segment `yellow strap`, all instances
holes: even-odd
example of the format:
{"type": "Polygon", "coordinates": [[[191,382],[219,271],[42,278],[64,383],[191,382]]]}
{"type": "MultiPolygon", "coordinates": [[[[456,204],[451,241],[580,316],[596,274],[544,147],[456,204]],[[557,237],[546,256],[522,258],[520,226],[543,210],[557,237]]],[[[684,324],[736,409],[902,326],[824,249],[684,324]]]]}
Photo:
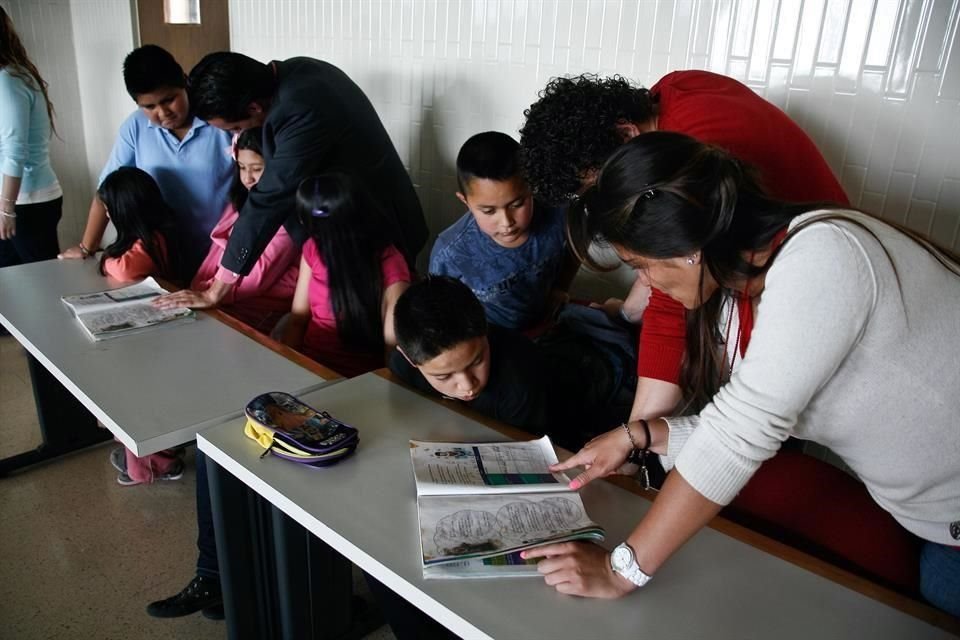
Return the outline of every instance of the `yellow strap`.
{"type": "Polygon", "coordinates": [[[257,442],[262,448],[268,449],[272,446],[274,438],[273,432],[252,420],[248,418],[243,432],[250,438],[257,442]]]}

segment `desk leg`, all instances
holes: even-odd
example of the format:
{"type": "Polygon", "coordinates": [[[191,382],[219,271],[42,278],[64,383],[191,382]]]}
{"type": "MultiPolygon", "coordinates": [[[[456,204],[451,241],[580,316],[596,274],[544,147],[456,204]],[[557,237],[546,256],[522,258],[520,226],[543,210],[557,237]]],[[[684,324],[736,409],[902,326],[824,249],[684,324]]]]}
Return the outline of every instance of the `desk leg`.
{"type": "Polygon", "coordinates": [[[275,555],[279,609],[284,640],[298,640],[308,638],[319,640],[350,640],[362,638],[383,624],[383,619],[374,606],[353,595],[352,582],[352,563],[280,510],[274,507],[272,521],[275,555]]]}
{"type": "Polygon", "coordinates": [[[33,356],[27,354],[28,366],[32,382],[36,407],[43,442],[35,449],[0,460],[0,477],[27,466],[31,465],[108,440],[112,437],[109,431],[98,427],[96,419],[49,371],[47,371],[33,356]]]}
{"type": "Polygon", "coordinates": [[[238,479],[207,456],[207,471],[227,629],[229,640],[267,640],[280,637],[272,565],[273,557],[269,518],[270,505],[238,479]]]}

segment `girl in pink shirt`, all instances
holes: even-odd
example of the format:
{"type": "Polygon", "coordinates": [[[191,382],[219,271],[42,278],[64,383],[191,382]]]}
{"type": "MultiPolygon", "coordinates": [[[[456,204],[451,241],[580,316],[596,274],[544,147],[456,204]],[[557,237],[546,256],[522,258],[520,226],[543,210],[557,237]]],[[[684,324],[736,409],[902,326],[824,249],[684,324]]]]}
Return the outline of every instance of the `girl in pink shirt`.
{"type": "MultiPolygon", "coordinates": [[[[289,311],[296,286],[301,251],[282,226],[270,242],[249,274],[238,279],[221,303],[221,309],[262,333],[269,334],[283,315],[289,311]]],[[[207,290],[222,271],[220,266],[230,235],[249,192],[259,181],[265,166],[261,148],[262,129],[254,128],[243,131],[237,138],[233,148],[233,153],[237,167],[228,205],[211,233],[212,244],[206,258],[201,265],[191,284],[191,290],[207,290]]]]}
{"type": "Polygon", "coordinates": [[[334,173],[306,179],[300,184],[297,194],[298,214],[309,236],[303,248],[300,271],[289,322],[282,341],[345,376],[350,377],[384,366],[385,353],[396,345],[393,328],[393,310],[396,301],[409,284],[411,277],[406,261],[395,245],[399,236],[364,188],[355,180],[344,174],[334,173]]]}
{"type": "Polygon", "coordinates": [[[97,193],[118,234],[116,240],[105,249],[99,265],[101,274],[123,282],[139,280],[149,276],[156,276],[181,285],[185,278],[179,240],[180,232],[175,225],[175,216],[163,198],[156,183],[148,173],[134,167],[122,167],[106,176],[97,193]]]}
{"type": "MultiPolygon", "coordinates": [[[[99,266],[101,274],[125,282],[156,276],[175,283],[184,282],[184,268],[180,256],[179,230],[174,225],[175,217],[163,198],[156,183],[149,174],[135,167],[122,167],[106,176],[97,193],[117,231],[117,239],[105,249],[99,266]]],[[[182,450],[166,450],[140,458],[121,445],[110,453],[110,462],[118,471],[117,483],[127,486],[163,480],[175,480],[181,478],[183,471],[182,450]]]]}

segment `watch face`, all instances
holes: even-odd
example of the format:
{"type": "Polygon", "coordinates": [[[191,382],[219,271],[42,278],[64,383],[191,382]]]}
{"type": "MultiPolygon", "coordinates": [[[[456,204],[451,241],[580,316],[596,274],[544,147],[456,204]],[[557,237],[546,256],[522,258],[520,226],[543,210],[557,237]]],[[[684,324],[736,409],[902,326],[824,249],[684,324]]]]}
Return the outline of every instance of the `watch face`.
{"type": "Polygon", "coordinates": [[[626,570],[630,565],[633,559],[633,554],[630,548],[625,545],[621,544],[613,550],[611,558],[611,563],[614,569],[618,571],[626,570]]]}

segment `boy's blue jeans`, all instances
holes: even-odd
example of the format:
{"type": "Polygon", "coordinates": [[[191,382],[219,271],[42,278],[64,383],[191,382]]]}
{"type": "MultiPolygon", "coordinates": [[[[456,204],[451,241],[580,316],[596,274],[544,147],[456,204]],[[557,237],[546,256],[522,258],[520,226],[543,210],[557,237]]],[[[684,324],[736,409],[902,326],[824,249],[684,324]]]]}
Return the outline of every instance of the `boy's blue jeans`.
{"type": "Polygon", "coordinates": [[[960,617],[960,549],[955,548],[931,542],[926,542],[921,552],[920,563],[920,585],[923,596],[933,605],[955,616],[960,617]]]}

